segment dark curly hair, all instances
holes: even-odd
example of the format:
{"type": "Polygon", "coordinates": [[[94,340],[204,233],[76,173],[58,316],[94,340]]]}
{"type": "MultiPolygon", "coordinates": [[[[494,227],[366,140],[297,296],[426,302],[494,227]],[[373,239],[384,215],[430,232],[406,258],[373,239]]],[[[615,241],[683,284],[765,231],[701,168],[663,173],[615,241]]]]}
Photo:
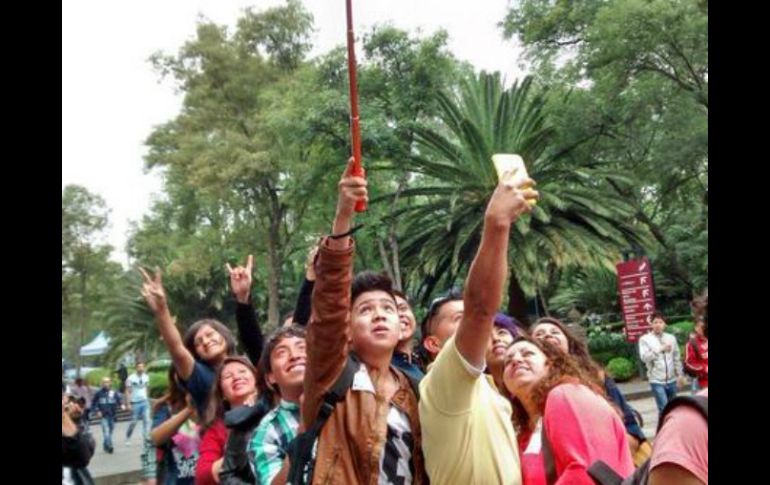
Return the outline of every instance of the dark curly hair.
{"type": "Polygon", "coordinates": [[[706,288],[702,295],[698,296],[691,302],[691,306],[696,317],[702,319],[704,323],[704,334],[708,339],[708,289],[706,288]]]}
{"type": "Polygon", "coordinates": [[[605,386],[603,380],[604,373],[603,368],[591,358],[589,351],[585,342],[577,337],[570,331],[569,331],[564,323],[557,319],[552,317],[543,317],[534,322],[530,329],[530,335],[534,335],[536,327],[541,324],[550,324],[559,328],[566,337],[568,344],[568,352],[577,362],[580,367],[589,375],[594,377],[595,383],[601,387],[605,386]]]}
{"type": "MultiPolygon", "coordinates": [[[[559,348],[547,342],[541,342],[524,335],[515,338],[511,346],[523,341],[528,342],[538,348],[545,355],[548,368],[546,376],[534,385],[531,392],[533,400],[538,409],[543,413],[548,395],[552,389],[561,384],[567,383],[580,384],[584,385],[599,395],[606,399],[606,395],[602,387],[597,385],[594,378],[579,365],[576,359],[563,353],[559,348]]],[[[533,431],[529,428],[529,416],[521,401],[509,393],[513,409],[512,421],[517,432],[533,431]]]]}

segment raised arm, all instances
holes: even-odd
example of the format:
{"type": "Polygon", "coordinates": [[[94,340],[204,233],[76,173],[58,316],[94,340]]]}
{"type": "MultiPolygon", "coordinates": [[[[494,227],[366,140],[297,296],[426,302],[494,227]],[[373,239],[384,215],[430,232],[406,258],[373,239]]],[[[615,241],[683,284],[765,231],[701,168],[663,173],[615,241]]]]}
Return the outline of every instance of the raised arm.
{"type": "Polygon", "coordinates": [[[515,183],[512,180],[512,172],[506,172],[502,177],[489,202],[485,213],[481,240],[478,251],[470,268],[464,289],[464,314],[456,336],[457,349],[469,364],[478,367],[483,367],[486,351],[493,328],[494,317],[501,304],[505,281],[508,271],[507,253],[511,227],[521,214],[532,211],[529,201],[536,200],[539,194],[530,188],[535,182],[529,178],[515,183]]]}
{"type": "Polygon", "coordinates": [[[254,365],[258,365],[264,343],[264,337],[256,317],[256,313],[251,303],[250,292],[252,284],[253,264],[253,255],[248,255],[245,267],[239,266],[233,269],[229,264],[225,264],[230,277],[230,285],[237,302],[236,319],[240,344],[254,365]]]}
{"type": "Polygon", "coordinates": [[[138,269],[143,277],[143,286],[141,292],[155,316],[155,320],[163,340],[168,350],[174,365],[180,377],[184,380],[188,380],[193,371],[195,361],[193,356],[185,346],[168,308],[167,300],[162,283],[161,271],[157,268],[155,276],[151,277],[143,268],[138,269]]]}
{"type": "Polygon", "coordinates": [[[316,278],[314,265],[316,256],[318,251],[318,245],[315,245],[310,252],[306,264],[306,269],[305,276],[296,301],[293,320],[294,324],[302,326],[306,326],[310,319],[311,312],[312,294],[316,278]]]}
{"type": "MultiPolygon", "coordinates": [[[[304,396],[302,408],[302,420],[308,428],[314,420],[320,407],[323,394],[328,390],[342,371],[346,361],[349,330],[351,287],[354,247],[349,234],[338,238],[327,237],[322,241],[316,264],[317,279],[312,297],[312,314],[307,333],[307,363],[304,381],[304,396]]],[[[367,200],[366,179],[352,176],[352,157],[344,174],[339,183],[337,212],[333,225],[333,235],[341,235],[350,231],[356,200],[367,200]]]]}

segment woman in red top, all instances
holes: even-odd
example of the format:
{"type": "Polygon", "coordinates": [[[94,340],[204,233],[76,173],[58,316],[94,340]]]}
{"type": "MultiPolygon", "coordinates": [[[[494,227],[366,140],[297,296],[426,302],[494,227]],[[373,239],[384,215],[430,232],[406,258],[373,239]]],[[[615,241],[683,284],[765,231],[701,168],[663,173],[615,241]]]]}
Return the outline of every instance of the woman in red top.
{"type": "Polygon", "coordinates": [[[581,369],[575,361],[548,342],[538,342],[527,337],[518,337],[507,351],[503,377],[506,388],[512,396],[514,426],[518,434],[523,485],[544,485],[548,483],[543,452],[543,443],[546,437],[550,447],[555,473],[551,478],[555,484],[593,485],[594,481],[587,473],[588,466],[601,459],[623,477],[630,475],[634,470],[623,423],[606,399],[594,378],[581,369]]]}
{"type": "Polygon", "coordinates": [[[697,377],[697,388],[694,387],[693,392],[708,387],[708,339],[704,333],[705,325],[703,319],[697,319],[695,324],[693,336],[686,345],[686,355],[684,365],[694,373],[697,377]]]}
{"type": "Polygon", "coordinates": [[[224,458],[225,447],[228,435],[228,431],[224,424],[224,414],[226,410],[239,406],[255,405],[258,394],[257,386],[258,378],[257,371],[246,357],[232,356],[225,359],[222,365],[218,370],[215,379],[216,385],[210,398],[203,425],[204,430],[199,449],[199,456],[196,468],[196,485],[211,485],[219,483],[219,474],[224,458]]]}
{"type": "Polygon", "coordinates": [[[635,465],[639,466],[648,458],[651,451],[651,442],[640,450],[640,446],[647,440],[637,420],[634,409],[630,406],[612,378],[591,357],[585,342],[574,335],[560,320],[550,317],[543,317],[534,322],[530,328],[531,336],[536,340],[550,343],[572,357],[576,362],[589,376],[596,377],[595,383],[602,388],[607,397],[616,409],[624,423],[631,454],[634,460],[635,465]]]}

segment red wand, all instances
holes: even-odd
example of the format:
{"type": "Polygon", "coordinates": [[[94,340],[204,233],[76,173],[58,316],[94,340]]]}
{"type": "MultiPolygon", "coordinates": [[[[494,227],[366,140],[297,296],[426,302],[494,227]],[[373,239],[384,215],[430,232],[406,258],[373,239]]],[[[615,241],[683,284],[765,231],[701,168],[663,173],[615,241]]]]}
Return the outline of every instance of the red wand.
{"type": "MultiPolygon", "coordinates": [[[[352,154],[354,158],[354,166],[353,175],[359,177],[365,177],[365,171],[362,165],[361,152],[360,130],[357,87],[356,64],[354,44],[354,36],[352,18],[352,9],[351,0],[346,0],[347,28],[348,66],[351,112],[351,132],[352,154]]],[[[355,212],[364,212],[366,209],[366,202],[362,200],[356,203],[355,208],[355,212]]]]}

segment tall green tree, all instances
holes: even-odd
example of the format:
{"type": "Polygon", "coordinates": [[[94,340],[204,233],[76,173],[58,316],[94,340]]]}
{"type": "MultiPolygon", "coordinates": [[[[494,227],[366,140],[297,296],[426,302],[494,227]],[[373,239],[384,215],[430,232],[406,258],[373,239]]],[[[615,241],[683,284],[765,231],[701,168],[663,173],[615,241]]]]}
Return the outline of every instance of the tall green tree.
{"type": "Polygon", "coordinates": [[[636,210],[635,219],[645,226],[654,239],[644,248],[653,258],[657,281],[664,282],[666,297],[687,299],[707,281],[707,262],[708,203],[708,2],[700,0],[591,0],[569,1],[524,0],[512,6],[503,24],[506,37],[518,37],[534,70],[557,91],[572,92],[570,105],[565,105],[557,98],[552,98],[549,108],[556,132],[556,145],[571,148],[569,156],[576,160],[589,159],[612,165],[632,176],[637,183],[630,186],[613,188],[619,195],[633,202],[636,210]]]}
{"type": "Polygon", "coordinates": [[[222,220],[218,230],[227,232],[239,223],[249,224],[252,240],[250,246],[264,251],[267,274],[268,320],[273,326],[278,323],[282,268],[291,246],[293,232],[306,207],[306,199],[290,196],[291,186],[307,175],[302,169],[307,164],[309,151],[296,146],[289,148],[291,135],[274,129],[273,119],[269,115],[278,87],[290,82],[293,75],[300,66],[310,46],[308,40],[312,25],[312,17],[297,0],[288,0],[285,5],[258,12],[248,9],[238,23],[236,32],[230,36],[226,28],[205,21],[199,24],[196,38],[185,45],[176,56],[157,54],[152,59],[160,73],[172,75],[185,95],[183,109],[177,118],[156,129],[148,140],[150,151],[147,157],[147,167],[165,166],[171,182],[193,188],[211,199],[219,200],[217,215],[222,220]]]}
{"type": "Polygon", "coordinates": [[[378,184],[381,192],[392,190],[392,198],[387,205],[373,210],[378,211],[377,223],[371,226],[380,261],[384,270],[389,274],[396,288],[403,289],[405,283],[402,270],[397,220],[391,216],[400,206],[401,195],[410,185],[409,160],[415,150],[417,130],[438,112],[438,104],[434,92],[451,88],[456,81],[461,68],[446,48],[447,32],[440,31],[429,37],[421,39],[393,27],[374,27],[363,39],[363,51],[366,61],[360,74],[362,102],[375,109],[368,110],[372,117],[366,127],[378,136],[373,152],[375,159],[375,170],[385,165],[392,171],[384,174],[378,174],[373,181],[378,184]]]}
{"type": "Polygon", "coordinates": [[[83,362],[78,350],[85,344],[90,330],[94,329],[103,316],[101,303],[122,270],[119,264],[109,261],[112,247],[103,242],[104,232],[108,224],[109,211],[103,198],[78,185],[67,185],[62,191],[62,330],[71,336],[66,339],[68,346],[62,350],[71,357],[76,357],[78,374],[83,362]]]}

